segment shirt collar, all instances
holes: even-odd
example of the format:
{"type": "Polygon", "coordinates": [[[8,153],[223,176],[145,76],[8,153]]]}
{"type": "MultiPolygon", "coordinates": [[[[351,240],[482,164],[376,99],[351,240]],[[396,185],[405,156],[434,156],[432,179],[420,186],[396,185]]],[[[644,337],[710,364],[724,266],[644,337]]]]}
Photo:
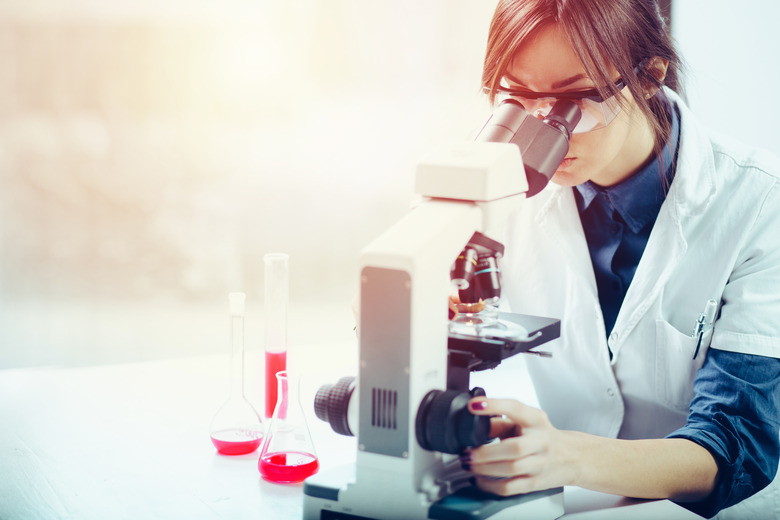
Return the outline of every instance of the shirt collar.
{"type": "Polygon", "coordinates": [[[586,211],[593,201],[597,200],[603,204],[608,204],[619,213],[633,233],[637,233],[656,218],[674,175],[676,155],[679,141],[679,115],[676,109],[666,103],[667,113],[671,120],[672,126],[669,138],[661,153],[661,161],[655,156],[639,171],[624,181],[609,187],[602,187],[588,181],[575,187],[581,196],[576,197],[580,213],[586,211]],[[661,174],[662,166],[666,170],[661,174]]]}

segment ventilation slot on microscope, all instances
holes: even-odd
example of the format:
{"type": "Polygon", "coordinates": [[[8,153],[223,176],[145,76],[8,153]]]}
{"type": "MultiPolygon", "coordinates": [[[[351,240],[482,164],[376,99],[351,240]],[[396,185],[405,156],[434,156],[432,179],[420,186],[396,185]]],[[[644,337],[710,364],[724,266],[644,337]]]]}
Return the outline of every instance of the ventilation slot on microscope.
{"type": "Polygon", "coordinates": [[[372,414],[371,425],[378,428],[397,430],[397,417],[398,395],[397,391],[377,388],[372,388],[372,414]]]}

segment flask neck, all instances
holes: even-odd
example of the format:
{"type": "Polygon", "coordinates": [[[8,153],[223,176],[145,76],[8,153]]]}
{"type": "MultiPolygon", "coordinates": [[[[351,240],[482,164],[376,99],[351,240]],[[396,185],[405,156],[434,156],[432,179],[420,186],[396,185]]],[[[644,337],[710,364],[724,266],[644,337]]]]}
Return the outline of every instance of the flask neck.
{"type": "Polygon", "coordinates": [[[231,381],[230,398],[245,398],[244,389],[244,321],[243,316],[232,315],[231,318],[231,381]]]}
{"type": "Polygon", "coordinates": [[[285,419],[287,415],[288,409],[291,403],[290,398],[290,388],[288,376],[286,370],[280,371],[276,374],[277,384],[277,400],[272,417],[280,419],[285,419]]]}

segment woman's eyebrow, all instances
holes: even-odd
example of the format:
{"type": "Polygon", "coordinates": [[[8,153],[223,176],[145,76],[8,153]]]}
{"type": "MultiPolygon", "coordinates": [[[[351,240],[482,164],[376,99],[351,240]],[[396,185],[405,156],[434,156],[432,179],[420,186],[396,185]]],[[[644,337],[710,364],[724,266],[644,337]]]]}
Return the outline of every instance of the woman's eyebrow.
{"type": "MultiPolygon", "coordinates": [[[[583,79],[587,79],[586,75],[582,73],[578,73],[578,74],[562,80],[556,82],[551,85],[551,88],[554,89],[563,88],[579,81],[583,79]]],[[[506,72],[506,77],[514,83],[520,86],[528,88],[523,82],[512,75],[506,72]]]]}
{"type": "Polygon", "coordinates": [[[587,79],[586,75],[582,73],[573,76],[569,78],[553,83],[552,85],[552,89],[563,88],[579,81],[583,79],[587,79]]]}

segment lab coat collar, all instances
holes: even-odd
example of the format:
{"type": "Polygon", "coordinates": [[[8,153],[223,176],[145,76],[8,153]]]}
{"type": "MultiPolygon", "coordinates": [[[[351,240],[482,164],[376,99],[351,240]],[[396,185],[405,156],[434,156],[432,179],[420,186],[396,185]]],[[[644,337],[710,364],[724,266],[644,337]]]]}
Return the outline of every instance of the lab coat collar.
{"type": "Polygon", "coordinates": [[[670,89],[664,87],[663,92],[677,109],[680,116],[680,141],[678,153],[677,172],[685,172],[681,175],[675,175],[666,201],[671,205],[676,217],[681,219],[702,214],[715,196],[716,191],[715,174],[715,166],[711,142],[707,133],[690,110],[676,93],[670,89]]]}
{"type": "Polygon", "coordinates": [[[587,244],[572,188],[550,183],[543,193],[537,196],[548,196],[547,200],[543,203],[534,218],[535,222],[542,231],[554,240],[559,251],[559,256],[555,261],[566,265],[574,274],[576,279],[587,285],[587,294],[591,295],[596,305],[598,304],[597,289],[596,281],[587,244]],[[553,225],[553,220],[558,225],[553,225]]]}
{"type": "MultiPolygon", "coordinates": [[[[617,363],[621,347],[630,333],[656,300],[660,292],[687,248],[679,217],[680,211],[678,207],[668,204],[668,199],[661,208],[645,249],[618,315],[612,331],[603,331],[603,320],[593,324],[600,329],[612,354],[611,364],[617,363]]],[[[564,230],[565,237],[553,233],[561,256],[557,259],[573,271],[575,280],[579,280],[586,288],[582,295],[587,295],[595,308],[600,309],[596,281],[590,256],[573,193],[573,188],[554,186],[551,190],[550,198],[537,214],[536,221],[542,231],[564,230]],[[548,223],[554,213],[560,220],[560,226],[554,227],[548,223]]],[[[582,310],[589,308],[583,301],[582,310]]]]}
{"type": "Polygon", "coordinates": [[[676,173],[667,196],[662,206],[616,321],[610,341],[610,347],[613,351],[613,363],[617,361],[617,352],[625,339],[659,296],[675,267],[687,250],[686,235],[689,221],[704,212],[715,196],[715,168],[711,144],[708,135],[678,95],[665,87],[663,92],[677,109],[680,116],[680,138],[676,173]]]}

